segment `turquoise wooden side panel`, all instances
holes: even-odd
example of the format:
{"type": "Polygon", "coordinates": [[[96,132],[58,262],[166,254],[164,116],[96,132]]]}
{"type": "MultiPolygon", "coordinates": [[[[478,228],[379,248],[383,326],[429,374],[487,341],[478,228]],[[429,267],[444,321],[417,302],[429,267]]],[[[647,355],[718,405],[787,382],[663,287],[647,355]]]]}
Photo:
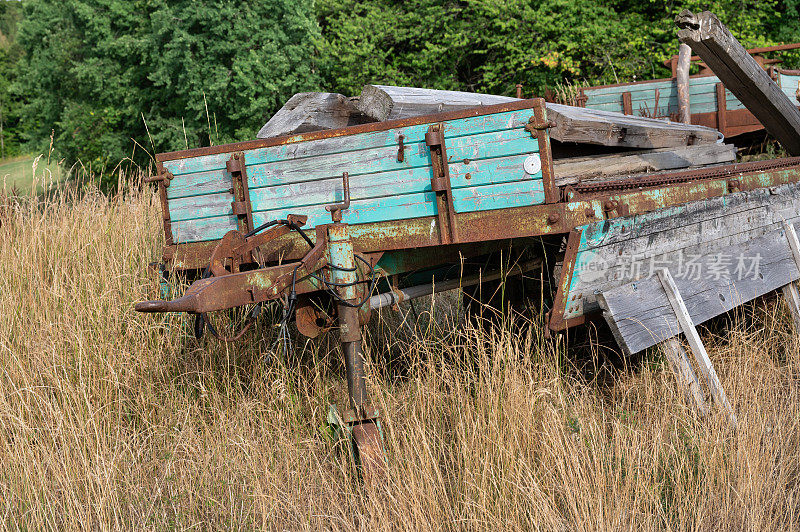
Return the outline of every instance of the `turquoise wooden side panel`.
{"type": "MultiPolygon", "coordinates": [[[[397,162],[397,145],[396,140],[394,145],[386,147],[312,156],[294,160],[285,160],[272,163],[250,163],[249,151],[245,157],[247,163],[248,181],[251,190],[263,187],[330,178],[340,180],[343,172],[347,171],[352,176],[430,166],[429,150],[423,141],[413,143],[405,142],[404,162],[397,162]]],[[[477,159],[506,156],[519,153],[521,143],[526,144],[525,149],[532,152],[538,151],[538,142],[523,127],[465,137],[456,137],[447,142],[448,159],[452,160],[477,159]]],[[[223,192],[231,187],[230,175],[219,169],[177,176],[167,189],[168,199],[190,197],[223,192]]]]}
{"type": "Polygon", "coordinates": [[[778,83],[781,89],[793,103],[798,104],[798,101],[796,97],[797,92],[800,87],[800,75],[792,75],[781,73],[778,74],[778,83]]]}
{"type": "MultiPolygon", "coordinates": [[[[659,90],[658,109],[658,115],[667,115],[678,112],[677,89],[674,80],[662,80],[664,81],[633,84],[614,87],[588,88],[583,90],[587,97],[586,108],[616,112],[623,112],[622,96],[623,92],[630,92],[633,113],[638,116],[645,112],[650,115],[656,107],[655,90],[659,90]]],[[[692,114],[715,112],[717,108],[716,95],[716,85],[720,80],[715,76],[706,76],[697,78],[690,78],[690,110],[692,114]]],[[[726,104],[728,110],[745,109],[744,105],[726,88],[726,104]]]]}
{"type": "MultiPolygon", "coordinates": [[[[401,128],[321,139],[248,150],[246,156],[248,166],[254,164],[272,163],[285,160],[294,160],[315,155],[368,150],[390,146],[396,148],[399,135],[404,135],[404,143],[424,142],[424,136],[431,124],[421,124],[401,128]]],[[[473,135],[524,127],[533,113],[532,109],[519,110],[449,121],[445,125],[445,138],[451,138],[467,135],[473,135]]],[[[176,176],[197,172],[216,170],[224,170],[226,162],[230,158],[230,154],[216,154],[164,162],[165,168],[176,176]]]]}
{"type": "MultiPolygon", "coordinates": [[[[308,228],[331,221],[323,206],[343,200],[341,173],[347,171],[350,176],[351,206],[342,216],[346,223],[359,224],[436,215],[435,195],[431,191],[430,151],[423,141],[430,123],[385,131],[364,133],[250,150],[244,152],[255,224],[292,214],[309,215],[308,228]],[[398,137],[404,135],[404,161],[397,162],[398,137]]],[[[467,212],[544,203],[542,172],[530,176],[523,171],[523,163],[529,155],[538,152],[538,143],[524,127],[533,113],[532,108],[449,121],[444,128],[456,212],[467,212]]],[[[231,178],[224,167],[231,153],[164,162],[165,168],[175,176],[167,190],[174,237],[178,243],[219,239],[228,231],[238,227],[232,212],[231,178]]]]}

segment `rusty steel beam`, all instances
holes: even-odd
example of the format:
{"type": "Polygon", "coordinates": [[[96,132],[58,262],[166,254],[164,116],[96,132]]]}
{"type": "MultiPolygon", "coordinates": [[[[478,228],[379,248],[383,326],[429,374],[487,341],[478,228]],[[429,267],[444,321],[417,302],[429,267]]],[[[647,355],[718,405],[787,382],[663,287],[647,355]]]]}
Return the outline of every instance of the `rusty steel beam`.
{"type": "MultiPolygon", "coordinates": [[[[568,233],[574,228],[596,220],[604,216],[607,201],[621,200],[630,206],[631,213],[639,213],[696,199],[705,199],[711,194],[725,193],[729,180],[736,178],[741,182],[741,190],[771,186],[800,181],[800,157],[720,166],[705,169],[663,173],[651,178],[620,180],[598,186],[575,189],[567,197],[565,202],[499,210],[455,214],[460,230],[459,236],[461,244],[568,233]]],[[[438,234],[430,231],[431,223],[436,224],[436,216],[352,226],[354,246],[360,253],[370,253],[435,246],[440,244],[438,234]]],[[[163,257],[171,269],[183,270],[205,268],[218,241],[211,241],[167,246],[163,257]]],[[[265,256],[271,256],[280,251],[286,260],[299,259],[306,253],[308,246],[298,235],[290,234],[260,247],[265,256]]]]}

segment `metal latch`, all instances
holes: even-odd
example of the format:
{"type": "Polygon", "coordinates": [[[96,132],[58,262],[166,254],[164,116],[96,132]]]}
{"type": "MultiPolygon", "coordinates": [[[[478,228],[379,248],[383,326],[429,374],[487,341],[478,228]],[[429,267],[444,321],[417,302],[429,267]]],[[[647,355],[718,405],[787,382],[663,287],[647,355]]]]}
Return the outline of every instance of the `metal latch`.
{"type": "Polygon", "coordinates": [[[175,178],[170,172],[166,171],[151,177],[145,178],[143,181],[146,183],[163,183],[165,187],[169,187],[170,181],[175,178]]]}
{"type": "Polygon", "coordinates": [[[454,208],[444,134],[444,124],[431,125],[425,135],[426,144],[430,149],[432,167],[431,186],[436,195],[437,207],[441,244],[455,243],[459,240],[454,208]]]}
{"type": "Polygon", "coordinates": [[[349,176],[348,172],[343,172],[342,176],[343,188],[343,195],[344,197],[343,202],[325,206],[326,211],[331,213],[332,220],[335,224],[341,222],[342,218],[342,211],[348,209],[350,205],[350,197],[349,176]]]}

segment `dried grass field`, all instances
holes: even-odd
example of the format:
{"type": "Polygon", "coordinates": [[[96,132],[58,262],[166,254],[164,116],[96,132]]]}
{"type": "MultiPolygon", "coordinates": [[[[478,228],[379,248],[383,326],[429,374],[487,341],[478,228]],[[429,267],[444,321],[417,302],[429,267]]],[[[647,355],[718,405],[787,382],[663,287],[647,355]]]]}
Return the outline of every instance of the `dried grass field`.
{"type": "Polygon", "coordinates": [[[132,187],[112,198],[90,189],[76,195],[67,187],[47,198],[2,196],[0,210],[0,522],[8,530],[208,529],[341,530],[780,530],[800,528],[800,343],[779,300],[763,301],[714,324],[703,336],[740,424],[734,434],[718,408],[704,421],[689,410],[661,354],[654,351],[634,360],[619,361],[605,349],[545,338],[539,320],[523,318],[480,329],[460,321],[454,305],[437,301],[406,322],[391,314],[371,326],[367,343],[371,390],[384,413],[389,477],[384,485],[363,486],[325,423],[329,403],[345,404],[343,370],[338,353],[327,340],[299,344],[294,356],[272,356],[274,329],[266,320],[238,346],[194,339],[186,317],[136,315],[133,303],[155,295],[147,264],[161,256],[159,209],[153,193],[132,187]]]}

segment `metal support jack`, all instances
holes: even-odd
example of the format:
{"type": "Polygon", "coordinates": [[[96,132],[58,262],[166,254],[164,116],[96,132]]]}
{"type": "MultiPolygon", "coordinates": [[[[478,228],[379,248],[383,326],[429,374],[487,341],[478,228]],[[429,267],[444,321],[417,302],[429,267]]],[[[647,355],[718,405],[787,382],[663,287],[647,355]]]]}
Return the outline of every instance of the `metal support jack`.
{"type": "Polygon", "coordinates": [[[368,482],[384,477],[387,465],[378,410],[369,404],[361,343],[361,333],[359,315],[358,270],[348,224],[342,222],[342,212],[349,207],[350,200],[348,176],[346,172],[343,176],[344,202],[325,207],[331,214],[333,223],[327,226],[328,260],[332,281],[331,286],[337,293],[337,311],[342,349],[345,362],[350,408],[340,416],[334,405],[330,407],[328,420],[339,436],[347,438],[350,452],[363,479],[368,482]]]}

